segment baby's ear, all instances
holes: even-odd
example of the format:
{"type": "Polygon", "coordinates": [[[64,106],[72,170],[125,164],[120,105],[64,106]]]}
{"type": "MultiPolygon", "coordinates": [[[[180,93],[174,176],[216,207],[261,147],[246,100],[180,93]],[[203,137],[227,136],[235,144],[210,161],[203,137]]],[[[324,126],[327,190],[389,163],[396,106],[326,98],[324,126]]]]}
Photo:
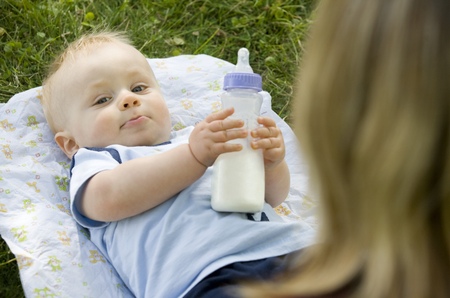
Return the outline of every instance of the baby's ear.
{"type": "Polygon", "coordinates": [[[78,145],[69,132],[65,131],[61,131],[63,132],[57,132],[54,137],[55,141],[57,144],[67,156],[71,159],[74,154],[76,153],[79,148],[79,146],[78,145]]]}

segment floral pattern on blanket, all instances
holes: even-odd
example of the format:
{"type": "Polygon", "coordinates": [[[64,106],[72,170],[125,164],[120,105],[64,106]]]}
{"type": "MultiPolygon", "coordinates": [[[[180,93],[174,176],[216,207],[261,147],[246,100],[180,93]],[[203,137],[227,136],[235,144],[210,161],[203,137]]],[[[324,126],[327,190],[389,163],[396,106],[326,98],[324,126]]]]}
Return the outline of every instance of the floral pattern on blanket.
{"type": "MultiPolygon", "coordinates": [[[[0,107],[0,234],[16,256],[26,297],[133,297],[107,260],[90,241],[88,231],[75,224],[70,213],[68,187],[70,162],[53,141],[53,136],[45,120],[39,98],[41,88],[37,87],[18,94],[0,107]]],[[[189,125],[194,125],[208,114],[221,110],[220,99],[223,76],[233,69],[233,64],[205,55],[196,55],[149,60],[159,81],[172,116],[172,129],[177,130],[189,125]]],[[[295,182],[285,203],[275,209],[285,220],[302,220],[315,226],[315,203],[304,195],[306,180],[305,167],[299,158],[296,141],[287,124],[271,111],[269,94],[264,92],[263,113],[268,113],[277,119],[285,135],[288,150],[287,159],[295,182]]]]}

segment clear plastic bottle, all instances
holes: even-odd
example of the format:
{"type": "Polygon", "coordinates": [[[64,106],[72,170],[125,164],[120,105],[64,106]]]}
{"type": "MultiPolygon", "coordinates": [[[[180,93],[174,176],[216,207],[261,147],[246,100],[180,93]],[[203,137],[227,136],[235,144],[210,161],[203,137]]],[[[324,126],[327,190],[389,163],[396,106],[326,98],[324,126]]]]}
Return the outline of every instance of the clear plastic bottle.
{"type": "MultiPolygon", "coordinates": [[[[215,161],[213,169],[212,192],[212,199],[211,203],[214,210],[224,212],[240,212],[253,213],[261,211],[263,209],[265,198],[265,184],[264,163],[261,149],[255,150],[249,145],[252,139],[249,134],[246,139],[236,139],[229,142],[242,144],[243,148],[241,151],[221,154],[215,161]]],[[[242,47],[238,52],[238,60],[234,71],[225,75],[223,88],[225,91],[221,96],[223,108],[234,107],[235,111],[231,118],[236,118],[244,120],[245,124],[244,126],[249,132],[258,127],[257,118],[259,116],[262,103],[262,97],[258,92],[262,90],[262,80],[260,75],[254,74],[252,69],[249,64],[249,51],[242,47]]]]}

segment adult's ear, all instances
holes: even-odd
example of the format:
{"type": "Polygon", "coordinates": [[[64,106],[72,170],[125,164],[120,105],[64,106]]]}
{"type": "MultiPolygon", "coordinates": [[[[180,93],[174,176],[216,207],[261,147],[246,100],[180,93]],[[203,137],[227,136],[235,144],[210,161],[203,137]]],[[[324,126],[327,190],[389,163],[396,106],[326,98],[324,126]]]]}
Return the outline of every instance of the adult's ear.
{"type": "Polygon", "coordinates": [[[66,131],[61,131],[63,132],[58,132],[56,133],[54,138],[56,143],[67,156],[71,159],[74,154],[76,153],[79,148],[78,144],[77,144],[70,133],[66,131]]]}

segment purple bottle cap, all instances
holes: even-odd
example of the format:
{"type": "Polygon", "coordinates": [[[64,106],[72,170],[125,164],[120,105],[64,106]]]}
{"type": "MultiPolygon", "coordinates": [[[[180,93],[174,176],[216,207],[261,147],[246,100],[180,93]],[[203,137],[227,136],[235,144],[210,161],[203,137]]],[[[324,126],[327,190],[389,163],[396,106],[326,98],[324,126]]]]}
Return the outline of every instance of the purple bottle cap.
{"type": "Polygon", "coordinates": [[[223,89],[226,90],[238,88],[239,89],[252,89],[258,91],[262,91],[262,79],[259,74],[251,73],[243,73],[233,72],[225,75],[223,89]]]}

